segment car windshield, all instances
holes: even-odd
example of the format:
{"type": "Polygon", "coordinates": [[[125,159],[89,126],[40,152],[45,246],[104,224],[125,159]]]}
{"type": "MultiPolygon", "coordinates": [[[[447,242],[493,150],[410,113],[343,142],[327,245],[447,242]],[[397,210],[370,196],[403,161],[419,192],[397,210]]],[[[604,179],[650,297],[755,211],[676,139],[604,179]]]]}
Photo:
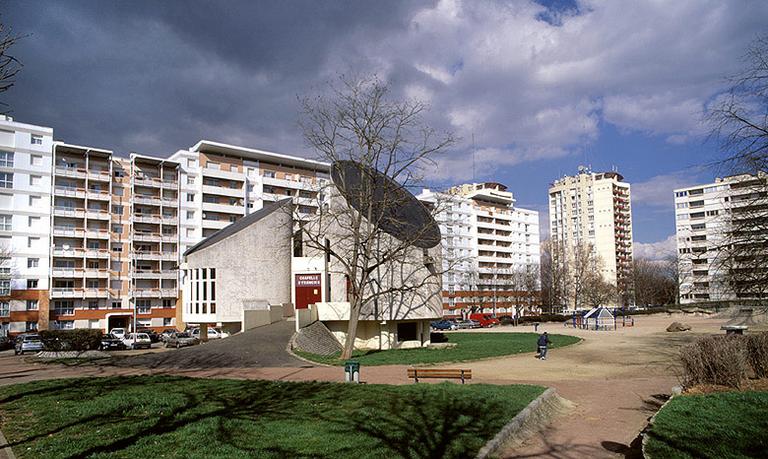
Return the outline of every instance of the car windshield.
{"type": "Polygon", "coordinates": [[[23,338],[25,342],[40,342],[40,340],[39,336],[27,336],[23,338]]]}
{"type": "Polygon", "coordinates": [[[178,338],[189,338],[192,336],[188,333],[177,333],[176,336],[178,338]]]}
{"type": "Polygon", "coordinates": [[[137,339],[149,339],[149,336],[145,333],[138,333],[137,335],[137,339]]]}

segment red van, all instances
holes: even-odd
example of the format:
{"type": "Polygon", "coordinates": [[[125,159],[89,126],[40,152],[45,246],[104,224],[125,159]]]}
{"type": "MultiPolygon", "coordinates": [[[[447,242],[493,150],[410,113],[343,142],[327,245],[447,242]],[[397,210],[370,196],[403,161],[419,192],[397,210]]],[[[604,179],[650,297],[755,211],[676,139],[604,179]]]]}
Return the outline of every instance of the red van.
{"type": "Polygon", "coordinates": [[[476,313],[474,314],[470,314],[469,318],[476,321],[480,323],[480,326],[484,328],[488,327],[492,327],[500,324],[499,320],[493,317],[489,314],[476,313]]]}

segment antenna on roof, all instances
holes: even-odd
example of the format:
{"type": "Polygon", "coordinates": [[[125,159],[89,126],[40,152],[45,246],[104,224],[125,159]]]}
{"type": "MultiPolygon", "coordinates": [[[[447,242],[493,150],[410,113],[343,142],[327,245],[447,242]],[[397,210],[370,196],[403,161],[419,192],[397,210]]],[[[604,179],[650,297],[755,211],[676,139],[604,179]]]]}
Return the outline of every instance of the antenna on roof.
{"type": "Polygon", "coordinates": [[[475,147],[475,143],[474,132],[472,134],[472,175],[473,173],[472,180],[474,184],[476,181],[476,174],[475,155],[476,151],[475,147]]]}

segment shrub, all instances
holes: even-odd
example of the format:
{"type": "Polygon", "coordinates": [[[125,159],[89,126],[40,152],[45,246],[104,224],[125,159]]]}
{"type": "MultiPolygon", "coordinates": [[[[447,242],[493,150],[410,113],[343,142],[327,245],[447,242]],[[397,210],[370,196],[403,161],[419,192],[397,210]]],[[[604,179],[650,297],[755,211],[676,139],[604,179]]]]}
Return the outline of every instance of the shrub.
{"type": "Polygon", "coordinates": [[[50,351],[59,351],[68,350],[81,351],[98,349],[101,343],[102,331],[93,329],[79,329],[75,330],[48,330],[39,332],[45,350],[50,351]]]}
{"type": "Polygon", "coordinates": [[[571,319],[572,316],[557,314],[550,314],[546,313],[541,315],[533,316],[523,316],[519,318],[519,323],[525,323],[548,322],[563,322],[571,319]]]}
{"type": "Polygon", "coordinates": [[[763,332],[763,333],[748,335],[746,337],[746,341],[749,364],[757,378],[763,378],[768,377],[768,332],[763,332]]]}
{"type": "Polygon", "coordinates": [[[681,359],[683,367],[683,386],[689,387],[699,384],[706,384],[721,385],[738,388],[747,376],[748,364],[748,355],[745,343],[745,337],[739,336],[727,336],[721,335],[702,338],[689,345],[684,346],[681,351],[681,359]]]}

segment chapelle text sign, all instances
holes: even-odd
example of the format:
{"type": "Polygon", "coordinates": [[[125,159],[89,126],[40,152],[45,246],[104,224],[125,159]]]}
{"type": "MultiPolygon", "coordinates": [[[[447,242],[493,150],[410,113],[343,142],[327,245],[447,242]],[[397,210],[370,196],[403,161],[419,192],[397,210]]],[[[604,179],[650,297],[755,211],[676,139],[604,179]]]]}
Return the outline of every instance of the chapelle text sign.
{"type": "Polygon", "coordinates": [[[321,287],[321,274],[297,274],[295,277],[295,287],[321,287]]]}

